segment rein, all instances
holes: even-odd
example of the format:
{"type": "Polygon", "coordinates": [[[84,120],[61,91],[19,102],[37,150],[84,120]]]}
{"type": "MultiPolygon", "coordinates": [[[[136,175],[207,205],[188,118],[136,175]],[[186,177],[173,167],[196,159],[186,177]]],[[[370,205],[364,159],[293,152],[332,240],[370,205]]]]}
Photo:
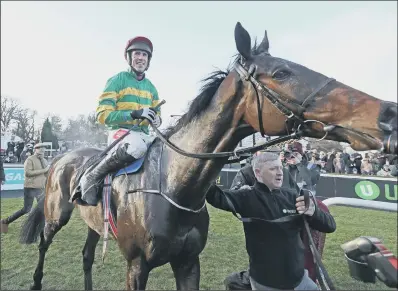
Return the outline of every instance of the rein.
{"type": "MultiPolygon", "coordinates": [[[[310,251],[311,251],[315,265],[315,269],[318,280],[322,290],[336,290],[336,289],[323,263],[320,255],[317,249],[313,240],[307,218],[303,214],[304,225],[307,235],[309,242],[310,251]]],[[[311,191],[304,191],[305,204],[310,199],[306,200],[306,193],[310,192],[315,206],[317,209],[317,204],[316,200],[311,191]]],[[[300,193],[302,191],[294,179],[295,189],[300,193]]],[[[289,171],[290,178],[293,178],[289,171]]],[[[306,204],[306,208],[310,206],[306,204]]],[[[299,169],[298,167],[298,171],[300,171],[299,169]]]]}
{"type": "MultiPolygon", "coordinates": [[[[297,106],[298,115],[281,102],[282,98],[279,94],[259,83],[255,77],[256,66],[252,64],[247,70],[241,62],[236,62],[235,69],[243,81],[249,81],[256,93],[258,117],[259,121],[260,132],[263,137],[265,136],[262,117],[263,102],[260,101],[260,95],[267,98],[271,103],[275,107],[286,116],[286,126],[288,135],[277,138],[261,145],[250,147],[229,152],[203,153],[193,153],[187,152],[178,147],[171,142],[150,122],[152,128],[159,139],[166,145],[179,154],[192,158],[204,159],[227,158],[233,157],[239,159],[242,154],[249,153],[253,153],[271,146],[294,139],[300,139],[303,133],[300,129],[301,127],[306,128],[308,122],[316,122],[322,124],[325,135],[322,139],[326,137],[329,131],[336,127],[333,125],[326,125],[322,122],[317,120],[305,120],[303,114],[308,106],[309,102],[324,88],[335,79],[329,78],[323,83],[317,89],[304,99],[303,103],[297,106]],[[293,125],[289,131],[289,126],[293,121],[293,125]]],[[[291,221],[299,218],[303,219],[305,228],[308,236],[310,248],[316,267],[316,271],[319,283],[321,286],[322,290],[336,290],[322,262],[321,257],[315,246],[306,217],[300,215],[292,215],[273,220],[264,220],[270,223],[279,223],[291,221]]],[[[175,207],[181,210],[197,214],[201,212],[206,206],[205,200],[203,205],[197,209],[193,209],[187,208],[178,204],[161,191],[161,180],[159,176],[159,190],[155,190],[137,189],[128,191],[127,194],[135,193],[139,192],[156,194],[160,195],[175,207]]],[[[228,203],[231,207],[233,215],[243,222],[252,222],[255,220],[265,221],[259,218],[246,218],[238,217],[231,201],[226,196],[228,203]]],[[[309,206],[309,195],[307,191],[304,191],[306,210],[309,206]]],[[[159,170],[161,174],[161,164],[164,145],[162,145],[162,150],[160,155],[159,170]]],[[[296,184],[299,194],[304,193],[296,184]]]]}
{"type": "MultiPolygon", "coordinates": [[[[159,129],[149,122],[157,137],[166,145],[176,152],[186,157],[202,159],[228,158],[232,157],[236,159],[229,160],[229,163],[244,159],[243,154],[253,153],[271,146],[302,137],[303,133],[300,129],[301,126],[306,127],[306,123],[311,122],[318,122],[324,125],[324,129],[327,134],[321,139],[325,138],[328,133],[334,126],[327,126],[321,122],[316,120],[305,120],[301,117],[306,107],[302,107],[328,84],[335,80],[330,78],[325,81],[319,88],[309,95],[299,107],[299,116],[285,106],[280,100],[280,95],[258,82],[255,78],[256,65],[250,65],[248,71],[241,62],[236,62],[235,68],[243,81],[249,81],[255,90],[257,99],[258,116],[261,134],[264,136],[264,131],[262,117],[262,107],[263,103],[260,102],[260,94],[265,97],[281,112],[287,117],[286,123],[293,119],[299,123],[297,127],[293,127],[293,130],[286,130],[289,134],[272,140],[260,145],[250,147],[227,152],[205,153],[192,153],[183,150],[171,142],[161,133],[159,129]]],[[[205,206],[205,202],[199,209],[193,210],[179,205],[161,191],[161,183],[158,190],[135,189],[127,192],[128,194],[140,192],[159,194],[176,207],[182,210],[195,213],[200,213],[205,206]]],[[[129,131],[111,144],[102,154],[103,156],[107,152],[129,133],[129,131]]],[[[157,107],[159,107],[166,102],[162,100],[157,107]]],[[[161,156],[163,152],[163,146],[161,156]]]]}
{"type": "Polygon", "coordinates": [[[240,158],[241,154],[254,153],[268,147],[293,139],[297,139],[301,137],[303,133],[300,131],[298,131],[286,136],[279,137],[263,144],[259,145],[236,150],[229,152],[204,153],[193,153],[185,151],[175,145],[166,138],[159,130],[159,129],[154,126],[150,123],[152,128],[160,140],[169,147],[176,152],[184,156],[201,159],[227,158],[231,157],[240,158]]]}
{"type": "MultiPolygon", "coordinates": [[[[244,63],[236,62],[235,69],[243,81],[248,81],[253,87],[255,91],[257,99],[257,105],[258,117],[261,135],[265,136],[262,117],[263,102],[260,101],[260,95],[267,98],[280,112],[286,116],[286,121],[288,135],[276,138],[261,145],[240,149],[229,152],[203,153],[193,153],[185,151],[175,145],[171,142],[151,123],[150,124],[155,133],[160,140],[174,151],[184,156],[201,159],[229,158],[232,157],[236,158],[234,162],[239,160],[242,154],[252,153],[280,143],[294,139],[300,139],[303,135],[303,131],[299,130],[303,127],[303,129],[307,128],[307,123],[319,123],[322,125],[325,132],[325,136],[319,140],[325,139],[327,135],[335,126],[333,125],[327,125],[320,121],[316,120],[305,120],[303,114],[308,106],[309,102],[324,88],[335,79],[329,78],[314,91],[310,95],[306,97],[301,105],[298,105],[298,115],[292,111],[285,105],[281,101],[282,99],[280,95],[269,88],[259,83],[255,77],[256,67],[254,64],[250,65],[249,69],[246,69],[244,63]],[[293,127],[289,130],[288,124],[293,122],[293,127]]],[[[289,102],[291,101],[285,100],[283,102],[289,102]]]]}
{"type": "Polygon", "coordinates": [[[163,157],[164,143],[161,148],[158,166],[159,178],[158,189],[160,190],[140,189],[129,190],[125,193],[127,194],[131,194],[140,192],[142,193],[157,194],[161,196],[170,203],[177,208],[181,210],[197,214],[201,212],[206,206],[206,201],[204,201],[202,206],[197,209],[191,209],[180,205],[173,200],[168,196],[162,192],[161,173],[162,175],[162,163],[163,157]]]}
{"type": "MultiPolygon", "coordinates": [[[[250,147],[227,152],[205,153],[196,153],[188,152],[175,145],[164,136],[157,127],[155,127],[150,121],[150,124],[155,133],[160,140],[174,151],[186,157],[202,159],[229,158],[236,158],[228,161],[230,163],[244,159],[241,155],[249,153],[253,153],[271,146],[302,137],[303,133],[300,129],[301,126],[305,127],[307,122],[318,122],[324,125],[324,129],[327,133],[322,139],[326,137],[328,131],[326,131],[327,126],[321,122],[316,120],[305,120],[293,112],[280,102],[280,96],[272,90],[261,84],[252,76],[255,74],[256,67],[252,64],[247,71],[239,62],[236,62],[235,68],[243,81],[249,81],[255,89],[257,99],[258,115],[261,133],[264,137],[264,132],[262,118],[262,104],[260,105],[259,91],[263,97],[264,96],[287,117],[286,123],[293,118],[300,123],[294,130],[289,134],[272,140],[260,145],[250,147]]],[[[175,202],[161,191],[161,183],[159,183],[159,190],[155,190],[137,189],[128,191],[127,194],[140,192],[156,194],[160,195],[176,207],[182,210],[194,213],[200,213],[207,203],[204,203],[201,207],[195,210],[184,207],[175,202]]],[[[304,105],[329,83],[335,79],[329,79],[319,87],[319,88],[309,95],[300,106],[300,116],[305,110],[304,105]]],[[[162,150],[160,160],[162,157],[163,147],[162,145],[162,150]]],[[[161,169],[159,168],[159,173],[161,173],[161,169]]]]}

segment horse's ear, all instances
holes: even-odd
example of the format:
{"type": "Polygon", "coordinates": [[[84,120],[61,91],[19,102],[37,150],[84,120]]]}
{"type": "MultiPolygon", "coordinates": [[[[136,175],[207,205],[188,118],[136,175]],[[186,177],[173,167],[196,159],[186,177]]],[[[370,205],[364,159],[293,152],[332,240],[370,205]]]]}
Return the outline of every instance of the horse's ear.
{"type": "Polygon", "coordinates": [[[265,29],[265,32],[264,37],[262,41],[258,47],[257,50],[258,54],[265,53],[270,53],[268,52],[269,48],[269,43],[267,35],[267,31],[265,29]]]}
{"type": "Polygon", "coordinates": [[[235,37],[236,46],[239,53],[247,60],[251,58],[251,39],[249,34],[243,27],[240,22],[237,22],[234,33],[235,37]]]}

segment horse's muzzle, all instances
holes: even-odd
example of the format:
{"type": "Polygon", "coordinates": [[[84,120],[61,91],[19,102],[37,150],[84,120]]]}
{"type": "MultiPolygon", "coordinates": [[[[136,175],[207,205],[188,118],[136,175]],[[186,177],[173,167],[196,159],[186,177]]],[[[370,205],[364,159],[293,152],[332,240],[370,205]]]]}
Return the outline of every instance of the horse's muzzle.
{"type": "Polygon", "coordinates": [[[387,134],[383,142],[383,150],[384,152],[389,154],[393,154],[397,155],[398,153],[398,145],[397,132],[395,131],[388,135],[387,134]]]}

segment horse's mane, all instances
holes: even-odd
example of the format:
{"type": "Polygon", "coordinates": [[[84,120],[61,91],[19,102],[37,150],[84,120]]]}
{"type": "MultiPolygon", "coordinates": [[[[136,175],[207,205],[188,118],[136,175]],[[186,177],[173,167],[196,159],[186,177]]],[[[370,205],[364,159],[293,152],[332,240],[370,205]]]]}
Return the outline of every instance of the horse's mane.
{"type": "MultiPolygon", "coordinates": [[[[216,70],[209,74],[209,76],[201,80],[202,86],[199,95],[192,100],[189,107],[188,111],[179,118],[176,125],[168,127],[163,134],[168,138],[177,132],[184,127],[203,112],[207,109],[212,99],[219,87],[226,77],[231,71],[235,63],[239,60],[240,56],[239,54],[236,54],[234,60],[230,64],[226,70],[216,70]]],[[[258,52],[257,51],[258,47],[256,39],[254,45],[252,49],[252,54],[257,56],[258,52]]]]}
{"type": "Polygon", "coordinates": [[[190,102],[189,110],[183,115],[177,121],[176,125],[168,127],[165,132],[165,137],[170,137],[188,124],[192,120],[198,116],[204,111],[206,110],[219,87],[231,70],[228,69],[224,71],[222,70],[217,70],[211,73],[208,77],[204,78],[201,82],[204,83],[201,88],[198,96],[190,102]]]}

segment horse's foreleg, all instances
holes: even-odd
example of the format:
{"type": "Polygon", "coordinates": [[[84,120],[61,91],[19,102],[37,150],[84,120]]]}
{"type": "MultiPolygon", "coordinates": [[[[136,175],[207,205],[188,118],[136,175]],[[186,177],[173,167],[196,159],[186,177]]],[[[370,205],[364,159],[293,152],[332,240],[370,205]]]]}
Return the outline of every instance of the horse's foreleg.
{"type": "Polygon", "coordinates": [[[149,270],[147,262],[143,258],[139,257],[135,259],[127,262],[127,290],[145,290],[148,279],[149,274],[149,270]]]}
{"type": "Polygon", "coordinates": [[[89,227],[88,229],[88,233],[85,245],[84,246],[82,253],[83,257],[83,262],[84,278],[85,290],[92,290],[92,266],[94,261],[95,255],[95,250],[98,242],[100,238],[100,235],[95,231],[89,227]]]}
{"type": "Polygon", "coordinates": [[[200,274],[200,267],[199,256],[189,259],[185,259],[173,260],[170,264],[174,273],[175,278],[176,282],[176,286],[177,290],[199,290],[200,274]]]}
{"type": "Polygon", "coordinates": [[[44,229],[40,234],[40,242],[38,247],[39,251],[39,260],[33,276],[34,282],[32,286],[31,285],[31,290],[41,290],[42,286],[43,271],[44,265],[45,256],[48,249],[52,242],[52,240],[56,233],[61,229],[64,224],[60,224],[56,222],[46,222],[44,229]]]}

